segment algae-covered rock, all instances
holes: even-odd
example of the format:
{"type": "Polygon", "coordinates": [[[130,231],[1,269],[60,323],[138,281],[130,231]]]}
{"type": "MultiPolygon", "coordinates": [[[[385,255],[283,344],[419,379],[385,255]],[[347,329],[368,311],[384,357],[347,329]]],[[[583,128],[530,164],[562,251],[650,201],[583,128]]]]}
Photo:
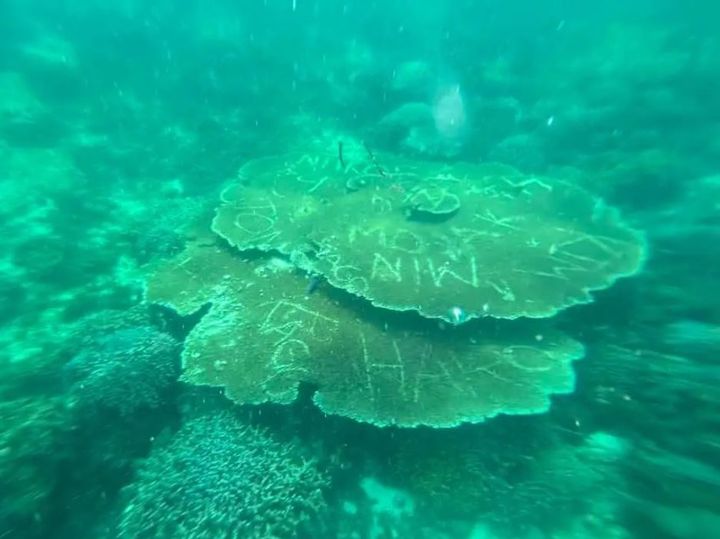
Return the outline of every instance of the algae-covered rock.
{"type": "Polygon", "coordinates": [[[378,425],[449,427],[464,422],[479,422],[498,414],[540,413],[548,409],[550,394],[571,392],[575,383],[571,362],[584,354],[582,345],[558,332],[517,322],[488,321],[440,331],[434,322],[377,309],[338,291],[317,290],[309,294],[305,277],[290,264],[278,259],[247,261],[226,247],[198,243],[160,267],[148,282],[147,299],[167,305],[187,316],[209,303],[210,309],[188,336],[183,354],[184,380],[194,384],[224,387],[228,397],[243,405],[270,402],[288,404],[296,399],[301,381],[318,387],[314,400],[323,411],[378,425]]]}
{"type": "Polygon", "coordinates": [[[226,190],[212,229],[239,249],[275,250],[292,257],[296,264],[325,276],[330,284],[370,300],[374,305],[397,311],[415,310],[425,317],[440,318],[455,323],[478,317],[514,318],[523,317],[546,318],[569,306],[592,301],[591,291],[609,287],[617,278],[635,273],[644,260],[645,245],[641,234],[624,224],[617,211],[579,187],[556,180],[527,175],[507,166],[463,164],[448,165],[384,156],[377,158],[369,152],[367,161],[342,168],[337,159],[307,155],[291,160],[276,158],[254,162],[241,171],[251,185],[237,184],[226,190]],[[362,177],[363,187],[348,191],[346,184],[362,177]]]}
{"type": "Polygon", "coordinates": [[[457,155],[461,148],[462,142],[458,132],[443,132],[452,121],[442,116],[442,105],[433,105],[420,101],[411,101],[402,104],[388,113],[378,121],[372,132],[371,140],[383,149],[397,151],[411,155],[440,158],[457,155]]]}

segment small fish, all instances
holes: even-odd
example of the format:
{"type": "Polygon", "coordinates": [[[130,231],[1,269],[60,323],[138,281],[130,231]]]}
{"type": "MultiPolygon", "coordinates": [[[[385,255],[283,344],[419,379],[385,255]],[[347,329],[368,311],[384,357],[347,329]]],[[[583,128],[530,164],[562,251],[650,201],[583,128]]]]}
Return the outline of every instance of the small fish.
{"type": "Polygon", "coordinates": [[[342,168],[345,170],[346,166],[343,155],[343,143],[342,141],[338,141],[338,159],[340,163],[342,168]]]}
{"type": "Polygon", "coordinates": [[[378,163],[374,154],[369,147],[365,141],[363,141],[363,145],[367,153],[370,160],[376,169],[380,176],[385,177],[386,175],[383,169],[378,163]]]}
{"type": "Polygon", "coordinates": [[[305,292],[305,296],[308,297],[319,287],[321,283],[321,279],[319,275],[314,274],[309,276],[309,281],[306,287],[305,292]]]}

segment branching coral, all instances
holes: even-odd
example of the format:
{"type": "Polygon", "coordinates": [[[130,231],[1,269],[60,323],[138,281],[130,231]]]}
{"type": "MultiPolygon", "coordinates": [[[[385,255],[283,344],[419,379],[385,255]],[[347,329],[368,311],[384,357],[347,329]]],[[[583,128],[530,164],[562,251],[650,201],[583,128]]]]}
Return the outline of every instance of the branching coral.
{"type": "Polygon", "coordinates": [[[276,441],[267,431],[243,424],[228,411],[191,419],[166,443],[158,445],[141,465],[136,481],[127,488],[128,502],[120,516],[115,537],[126,539],[180,537],[198,539],[248,539],[297,537],[298,530],[324,510],[325,504],[322,492],[328,481],[314,461],[305,459],[297,446],[276,441]]]}
{"type": "Polygon", "coordinates": [[[116,331],[101,337],[78,353],[66,366],[67,372],[73,381],[71,391],[75,405],[85,408],[98,406],[118,411],[122,415],[128,415],[142,407],[158,407],[163,401],[163,395],[177,378],[179,371],[179,345],[172,337],[151,327],[135,327],[116,331]]]}

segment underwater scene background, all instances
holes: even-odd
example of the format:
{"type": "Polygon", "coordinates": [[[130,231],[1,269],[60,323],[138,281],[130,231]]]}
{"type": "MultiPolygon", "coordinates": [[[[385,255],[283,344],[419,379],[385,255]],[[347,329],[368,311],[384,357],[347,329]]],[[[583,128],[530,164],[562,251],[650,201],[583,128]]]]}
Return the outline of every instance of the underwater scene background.
{"type": "Polygon", "coordinates": [[[208,2],[197,0],[1,0],[0,16],[0,538],[136,538],[687,539],[720,537],[720,20],[717,2],[522,0],[249,0],[208,2]]]}

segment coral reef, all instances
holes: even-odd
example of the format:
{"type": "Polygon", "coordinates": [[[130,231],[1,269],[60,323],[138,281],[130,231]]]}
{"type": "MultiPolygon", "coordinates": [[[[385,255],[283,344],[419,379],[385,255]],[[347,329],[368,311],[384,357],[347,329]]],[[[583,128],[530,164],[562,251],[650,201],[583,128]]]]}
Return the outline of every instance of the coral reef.
{"type": "Polygon", "coordinates": [[[673,2],[547,2],[538,10],[526,2],[244,2],[190,2],[4,0],[0,28],[0,538],[57,539],[111,537],[262,537],[468,539],[693,539],[717,536],[720,481],[717,464],[720,445],[720,302],[716,299],[720,272],[720,41],[715,4],[673,2]],[[180,403],[180,358],[184,381],[202,398],[180,403]],[[316,463],[333,460],[332,480],[316,463]],[[210,393],[228,406],[203,405],[210,393]],[[315,526],[328,509],[332,523],[315,526]]]}
{"type": "Polygon", "coordinates": [[[566,182],[523,174],[511,167],[495,164],[454,163],[449,165],[389,156],[366,156],[364,160],[342,167],[336,154],[312,150],[250,162],[238,172],[243,181],[225,189],[211,228],[239,250],[278,250],[307,270],[325,276],[329,283],[371,301],[377,307],[398,311],[414,310],[424,317],[439,318],[456,323],[450,309],[459,305],[466,313],[465,320],[482,317],[511,318],[525,317],[546,318],[569,306],[592,301],[591,291],[608,288],[618,277],[632,275],[641,269],[647,249],[642,235],[624,223],[619,212],[588,192],[566,182]],[[363,178],[367,187],[347,193],[344,188],[350,178],[363,178]],[[427,221],[412,218],[417,207],[443,219],[427,221]]]}
{"type": "Polygon", "coordinates": [[[54,512],[53,495],[59,483],[61,467],[70,455],[69,432],[71,427],[62,398],[42,396],[0,400],[0,422],[3,426],[0,435],[0,533],[13,533],[25,537],[42,536],[46,531],[47,517],[54,512]]]}
{"type": "Polygon", "coordinates": [[[613,493],[622,481],[617,469],[617,463],[630,452],[630,445],[626,440],[602,431],[594,432],[579,440],[568,442],[565,433],[559,432],[546,417],[532,418],[507,417],[488,424],[464,427],[456,432],[409,432],[394,439],[387,475],[392,484],[398,485],[412,493],[422,515],[429,521],[481,523],[498,533],[500,537],[519,537],[531,530],[541,530],[548,535],[578,524],[577,516],[582,514],[587,524],[616,521],[620,515],[611,502],[613,493]]]}
{"type": "Polygon", "coordinates": [[[189,420],[170,439],[158,442],[147,459],[140,464],[137,479],[126,489],[127,503],[119,516],[113,537],[124,539],[173,537],[258,539],[271,537],[279,539],[297,537],[304,526],[321,517],[325,507],[323,491],[327,486],[327,479],[312,459],[305,458],[299,448],[290,443],[277,441],[265,430],[243,424],[231,412],[216,412],[212,415],[200,416],[189,420]]]}
{"type": "Polygon", "coordinates": [[[98,407],[115,410],[122,415],[129,415],[142,408],[152,408],[163,404],[164,395],[179,376],[179,357],[180,345],[170,336],[151,327],[136,327],[127,329],[120,329],[101,337],[77,354],[65,367],[72,384],[70,390],[73,405],[83,409],[98,407]]]}
{"type": "Polygon", "coordinates": [[[247,261],[226,246],[199,242],[158,268],[149,280],[147,294],[150,301],[170,306],[183,316],[198,312],[208,301],[212,306],[190,333],[183,351],[183,380],[199,385],[224,386],[227,396],[241,404],[290,403],[296,400],[301,381],[319,387],[313,401],[324,411],[379,425],[448,427],[463,422],[479,422],[500,413],[517,414],[544,412],[550,404],[549,394],[573,391],[574,379],[571,363],[583,355],[583,345],[550,327],[500,321],[453,327],[441,331],[430,321],[408,319],[397,313],[381,312],[350,297],[337,296],[320,291],[307,295],[307,280],[292,265],[281,259],[247,261]]]}
{"type": "Polygon", "coordinates": [[[358,486],[362,496],[359,500],[353,502],[345,501],[337,536],[341,538],[354,538],[381,539],[387,537],[395,537],[418,536],[415,502],[409,493],[383,484],[375,478],[369,476],[361,479],[358,486]]]}

